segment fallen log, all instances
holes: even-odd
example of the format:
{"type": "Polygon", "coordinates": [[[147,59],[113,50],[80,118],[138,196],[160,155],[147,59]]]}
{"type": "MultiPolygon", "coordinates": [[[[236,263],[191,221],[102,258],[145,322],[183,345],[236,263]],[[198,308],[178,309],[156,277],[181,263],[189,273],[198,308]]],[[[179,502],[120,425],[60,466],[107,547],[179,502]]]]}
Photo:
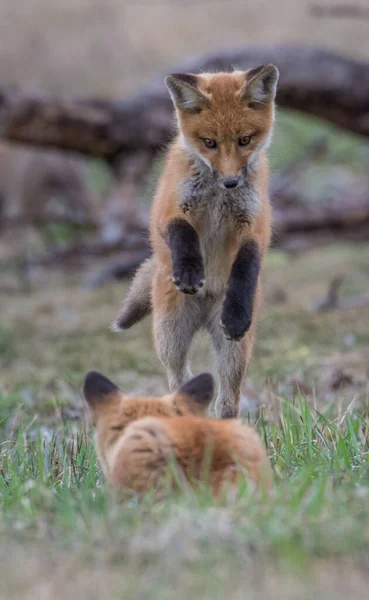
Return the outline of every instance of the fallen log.
{"type": "MultiPolygon", "coordinates": [[[[135,96],[119,102],[88,99],[77,99],[49,98],[42,94],[32,94],[19,89],[4,86],[0,87],[0,136],[11,141],[34,145],[52,147],[102,157],[114,164],[117,158],[136,152],[146,151],[153,154],[170,138],[173,127],[173,108],[161,75],[135,96]]],[[[369,64],[352,60],[324,50],[305,47],[280,46],[276,47],[258,47],[227,51],[198,58],[175,67],[173,71],[190,71],[197,72],[201,70],[228,69],[233,65],[243,69],[260,64],[274,62],[281,71],[277,102],[280,107],[302,111],[323,118],[351,131],[369,137],[369,64]]]]}
{"type": "Polygon", "coordinates": [[[354,230],[358,226],[366,224],[369,230],[369,180],[365,177],[365,183],[359,180],[358,184],[354,189],[348,190],[342,189],[341,193],[315,200],[307,198],[293,190],[286,190],[281,199],[274,201],[274,212],[273,221],[276,231],[282,233],[296,233],[307,234],[321,230],[354,230]]]}
{"type": "MultiPolygon", "coordinates": [[[[309,247],[336,242],[338,231],[340,241],[347,240],[361,241],[369,239],[369,177],[360,177],[355,186],[342,187],[339,191],[318,200],[312,200],[301,195],[293,188],[286,187],[283,192],[279,186],[279,196],[273,199],[273,227],[274,231],[273,246],[284,249],[297,250],[304,250],[309,247]]],[[[124,230],[120,237],[92,242],[75,243],[63,249],[55,250],[33,259],[29,264],[47,267],[70,262],[76,263],[84,257],[108,256],[118,253],[129,252],[127,267],[123,266],[122,271],[113,263],[113,267],[109,266],[103,277],[106,280],[106,273],[111,269],[113,277],[123,277],[126,271],[131,273],[150,252],[148,226],[144,222],[137,220],[131,222],[130,227],[124,230]]]]}
{"type": "Polygon", "coordinates": [[[135,254],[140,255],[144,251],[146,257],[148,253],[147,228],[138,228],[111,242],[98,239],[90,242],[81,242],[73,243],[64,247],[52,250],[29,260],[23,262],[27,269],[37,266],[48,267],[52,267],[56,265],[69,264],[77,266],[84,258],[102,257],[112,255],[116,253],[129,254],[130,263],[133,259],[135,254]]]}
{"type": "Polygon", "coordinates": [[[114,258],[101,268],[91,270],[85,277],[82,283],[82,287],[91,289],[101,286],[113,280],[121,280],[133,276],[133,275],[142,262],[150,256],[150,249],[148,245],[140,251],[132,252],[126,252],[118,258],[114,258]]]}
{"type": "Polygon", "coordinates": [[[22,229],[31,226],[37,228],[42,228],[48,225],[64,225],[72,229],[79,229],[83,230],[90,229],[96,230],[99,225],[99,220],[88,217],[79,217],[72,215],[64,214],[66,215],[59,214],[47,213],[45,214],[23,214],[6,217],[0,217],[0,231],[7,229],[22,229]]]}

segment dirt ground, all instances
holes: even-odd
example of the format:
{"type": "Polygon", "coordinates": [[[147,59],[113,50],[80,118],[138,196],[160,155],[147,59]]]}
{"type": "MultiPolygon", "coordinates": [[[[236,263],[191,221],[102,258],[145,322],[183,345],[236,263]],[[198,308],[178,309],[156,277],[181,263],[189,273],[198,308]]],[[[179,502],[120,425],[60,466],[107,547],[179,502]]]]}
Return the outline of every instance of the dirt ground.
{"type": "MultiPolygon", "coordinates": [[[[81,459],[81,481],[74,480],[71,437],[86,434],[86,414],[81,388],[84,374],[91,369],[101,370],[129,393],[161,394],[167,391],[165,376],[153,350],[150,318],[120,336],[109,329],[129,283],[112,283],[94,291],[82,286],[86,271],[56,269],[34,273],[30,287],[21,286],[15,269],[3,265],[5,253],[22,242],[30,249],[27,236],[16,233],[10,243],[1,241],[0,266],[0,598],[50,600],[74,596],[80,599],[172,600],[174,589],[179,598],[218,599],[294,599],[363,600],[368,596],[369,499],[367,449],[369,393],[369,306],[325,313],[314,310],[315,302],[326,296],[330,282],[338,275],[345,276],[341,292],[345,297],[369,291],[369,244],[337,244],[299,254],[270,251],[264,275],[264,303],[245,393],[256,407],[264,406],[258,425],[264,419],[271,432],[281,408],[307,397],[310,423],[331,405],[335,417],[323,440],[300,433],[296,423],[289,430],[281,418],[269,449],[275,472],[276,489],[269,504],[257,503],[246,496],[239,505],[223,508],[194,497],[162,506],[134,503],[119,508],[110,504],[93,453],[93,436],[88,434],[88,460],[81,459]],[[333,463],[333,472],[314,472],[314,446],[333,463]],[[335,457],[330,445],[346,414],[353,415],[350,428],[344,424],[335,457]],[[354,421],[356,408],[362,420],[354,421]]],[[[119,97],[136,91],[152,77],[193,55],[240,45],[288,43],[318,45],[360,59],[369,60],[369,20],[317,18],[311,14],[311,0],[130,0],[29,0],[25,4],[0,0],[0,81],[57,94],[119,97]]],[[[321,134],[321,123],[308,122],[293,139],[290,127],[284,126],[272,162],[273,170],[299,153],[311,136],[321,134]]],[[[340,131],[329,142],[339,155],[340,166],[354,163],[355,172],[368,167],[368,150],[343,144],[340,131]]],[[[193,347],[192,364],[195,375],[205,369],[215,372],[208,339],[199,334],[193,347]]],[[[327,166],[320,164],[302,174],[304,187],[337,180],[337,171],[326,170],[324,178],[314,176],[327,166]]],[[[321,0],[323,6],[338,4],[333,0],[321,0]]]]}
{"type": "MultiPolygon", "coordinates": [[[[53,414],[52,397],[62,398],[68,409],[73,410],[84,372],[94,368],[116,379],[126,391],[160,393],[166,390],[164,374],[152,347],[150,318],[123,334],[112,333],[109,329],[127,284],[112,284],[97,290],[81,289],[81,278],[78,274],[68,275],[60,273],[45,273],[30,292],[3,292],[1,296],[1,334],[0,363],[2,372],[1,391],[14,401],[23,397],[19,411],[34,412],[34,402],[42,414],[49,411],[53,414]]],[[[369,307],[324,313],[313,311],[314,302],[325,296],[331,279],[339,273],[345,275],[342,295],[366,292],[369,275],[369,247],[365,245],[350,246],[340,245],[310,251],[298,256],[272,251],[268,258],[264,279],[265,300],[259,325],[256,349],[249,375],[248,392],[259,403],[273,403],[277,397],[295,395],[298,389],[309,398],[320,404],[333,401],[366,401],[368,396],[369,332],[369,307]]],[[[201,335],[195,341],[193,353],[194,373],[213,368],[208,338],[201,335]]]]}
{"type": "MultiPolygon", "coordinates": [[[[70,455],[67,444],[72,431],[83,431],[84,403],[80,392],[84,373],[92,368],[103,371],[127,392],[157,394],[167,391],[166,380],[152,348],[150,318],[121,336],[108,331],[127,284],[112,284],[94,291],[81,289],[80,273],[44,273],[27,293],[21,290],[0,294],[0,424],[1,428],[0,489],[0,598],[55,600],[73,595],[82,599],[172,599],[174,587],[179,598],[215,599],[240,598],[282,600],[308,599],[363,600],[367,597],[367,556],[368,524],[367,451],[361,456],[360,478],[356,476],[356,457],[362,453],[355,445],[354,455],[337,487],[307,470],[303,454],[297,469],[293,458],[286,457],[282,472],[275,464],[276,490],[267,506],[245,496],[237,506],[217,507],[193,496],[167,505],[137,504],[119,507],[110,504],[94,462],[90,456],[82,482],[67,483],[70,455]],[[64,484],[42,476],[32,453],[32,441],[42,437],[46,449],[49,440],[56,440],[56,452],[64,452],[64,484]],[[22,435],[31,441],[27,452],[22,448],[22,435]],[[9,463],[6,452],[15,452],[9,463]]],[[[258,330],[258,339],[248,382],[248,393],[256,402],[265,404],[266,419],[285,404],[304,395],[310,402],[313,417],[332,403],[342,416],[347,408],[367,414],[369,393],[369,307],[320,314],[311,310],[315,301],[326,295],[328,282],[339,272],[345,275],[343,295],[365,292],[369,278],[369,245],[348,246],[341,244],[294,256],[271,251],[265,271],[265,300],[258,330]]],[[[198,336],[192,359],[194,373],[213,368],[207,337],[198,336]]],[[[41,451],[41,464],[52,456],[49,450],[41,451]]],[[[54,459],[57,473],[63,464],[62,459],[54,459]]],[[[306,443],[302,438],[299,452],[303,453],[306,443]]],[[[329,433],[323,443],[331,443],[329,433]]]]}

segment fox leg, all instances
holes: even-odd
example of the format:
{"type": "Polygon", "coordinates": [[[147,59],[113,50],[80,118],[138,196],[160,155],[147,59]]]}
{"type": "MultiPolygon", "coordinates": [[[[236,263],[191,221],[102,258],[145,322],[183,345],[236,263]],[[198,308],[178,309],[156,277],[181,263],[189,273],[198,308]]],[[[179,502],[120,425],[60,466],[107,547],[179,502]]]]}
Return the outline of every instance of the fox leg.
{"type": "Polygon", "coordinates": [[[221,316],[221,325],[228,340],[240,341],[251,326],[253,318],[254,309],[254,305],[258,305],[256,296],[259,296],[258,286],[261,263],[260,250],[258,244],[253,240],[247,240],[240,248],[233,264],[228,282],[226,295],[223,305],[221,316]]]}
{"type": "Polygon", "coordinates": [[[170,390],[174,391],[192,376],[187,359],[189,348],[195,333],[200,326],[201,312],[197,299],[192,296],[187,296],[178,291],[171,280],[171,273],[165,277],[161,272],[154,278],[153,297],[153,325],[154,343],[157,354],[166,371],[170,390]]]}
{"type": "Polygon", "coordinates": [[[216,405],[216,415],[222,418],[233,418],[238,416],[240,407],[241,392],[247,369],[252,353],[256,316],[260,302],[260,286],[259,282],[260,264],[260,252],[257,243],[250,239],[241,246],[232,267],[227,286],[225,298],[222,306],[216,305],[211,312],[208,326],[215,350],[220,382],[220,387],[216,405]]]}
{"type": "Polygon", "coordinates": [[[219,389],[215,407],[217,417],[224,418],[237,418],[239,414],[242,389],[251,355],[254,341],[254,329],[253,324],[240,342],[227,339],[220,324],[220,319],[221,305],[213,314],[207,328],[211,336],[214,349],[219,380],[219,389]]]}
{"type": "Polygon", "coordinates": [[[195,332],[197,327],[184,307],[182,310],[170,311],[156,315],[154,318],[154,341],[157,354],[166,371],[169,387],[171,391],[175,391],[186,381],[192,377],[188,359],[188,352],[195,332]]]}
{"type": "Polygon", "coordinates": [[[200,247],[200,243],[198,235],[194,228],[184,218],[174,218],[168,224],[165,237],[171,254],[173,273],[173,281],[178,290],[186,294],[195,294],[204,286],[204,265],[200,247]]]}

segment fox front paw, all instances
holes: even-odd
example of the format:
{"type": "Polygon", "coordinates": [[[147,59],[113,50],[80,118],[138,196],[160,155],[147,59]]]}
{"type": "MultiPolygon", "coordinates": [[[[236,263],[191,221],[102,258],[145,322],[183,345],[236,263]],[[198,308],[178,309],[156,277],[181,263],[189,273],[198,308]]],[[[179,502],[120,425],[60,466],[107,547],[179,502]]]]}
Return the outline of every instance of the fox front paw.
{"type": "Polygon", "coordinates": [[[192,295],[197,293],[204,285],[205,280],[203,263],[200,260],[195,262],[185,262],[177,266],[173,270],[173,281],[177,289],[183,293],[192,295]]]}
{"type": "Polygon", "coordinates": [[[241,341],[251,326],[251,318],[244,308],[242,308],[236,305],[228,306],[225,304],[223,308],[220,324],[224,332],[227,339],[231,341],[241,341]]]}

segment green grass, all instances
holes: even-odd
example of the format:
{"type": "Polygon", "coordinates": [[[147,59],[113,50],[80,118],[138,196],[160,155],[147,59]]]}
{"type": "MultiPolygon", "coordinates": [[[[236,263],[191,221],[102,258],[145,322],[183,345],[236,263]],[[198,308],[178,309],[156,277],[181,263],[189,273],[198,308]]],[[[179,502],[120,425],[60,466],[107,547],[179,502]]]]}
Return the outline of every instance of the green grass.
{"type": "MultiPolygon", "coordinates": [[[[167,391],[164,375],[153,351],[150,318],[120,336],[109,331],[127,285],[118,284],[95,290],[80,290],[80,274],[47,273],[26,293],[16,288],[11,298],[1,296],[0,348],[0,598],[104,600],[186,600],[283,600],[349,600],[367,598],[369,545],[368,391],[369,373],[369,307],[318,314],[311,309],[316,300],[326,295],[330,280],[338,274],[344,274],[343,296],[368,291],[369,245],[337,245],[296,255],[270,251],[266,262],[263,306],[248,383],[252,393],[265,405],[256,424],[268,450],[275,474],[270,498],[254,494],[250,486],[241,484],[237,498],[213,502],[205,485],[197,494],[185,491],[158,503],[150,495],[118,505],[109,494],[98,464],[80,388],[84,373],[92,368],[103,371],[129,393],[159,395],[167,391]],[[335,387],[330,380],[342,372],[344,381],[335,387]],[[281,289],[285,295],[284,302],[274,300],[281,289]]],[[[297,184],[315,198],[332,179],[330,168],[343,168],[355,174],[363,173],[369,159],[367,146],[355,136],[345,135],[328,124],[280,111],[271,156],[273,172],[300,156],[306,145],[319,136],[327,135],[328,153],[302,173],[297,184]]],[[[196,339],[192,359],[194,372],[214,370],[207,338],[196,339]]],[[[97,193],[109,190],[109,175],[100,163],[88,163],[90,186],[97,193]]],[[[153,189],[152,180],[141,193],[148,203],[153,189]]],[[[11,265],[3,272],[11,279],[11,265]]],[[[153,171],[161,170],[160,159],[153,171]]]]}
{"type": "Polygon", "coordinates": [[[331,175],[330,167],[335,166],[343,166],[357,173],[366,173],[369,156],[368,144],[361,136],[347,132],[324,120],[294,111],[278,110],[273,141],[270,152],[271,164],[273,171],[283,167],[287,164],[293,163],[304,151],[312,141],[325,139],[326,151],[317,161],[317,165],[304,169],[311,173],[318,174],[328,180],[331,175]]]}
{"type": "MultiPolygon", "coordinates": [[[[149,495],[143,499],[132,498],[119,506],[110,495],[99,468],[80,390],[84,372],[97,368],[117,381],[125,392],[159,394],[166,392],[166,384],[152,347],[150,319],[119,337],[107,329],[118,307],[125,286],[115,285],[99,290],[79,291],[74,277],[50,276],[47,283],[25,295],[20,292],[2,306],[4,318],[0,334],[0,598],[13,598],[146,599],[157,600],[177,598],[214,599],[328,599],[365,598],[369,584],[366,565],[369,554],[368,384],[369,344],[365,323],[369,322],[369,307],[328,313],[312,312],[312,302],[326,293],[327,283],[338,271],[346,274],[344,293],[359,293],[368,288],[368,247],[335,246],[294,257],[281,253],[269,253],[265,271],[265,298],[249,382],[265,404],[256,425],[267,447],[275,473],[271,497],[256,496],[248,485],[241,485],[237,498],[214,502],[205,486],[196,494],[185,491],[158,503],[149,495]],[[350,379],[335,389],[329,383],[330,373],[341,369],[350,379]],[[283,287],[287,299],[280,304],[274,301],[274,289],[283,287]]],[[[193,356],[194,373],[212,368],[208,340],[201,337],[195,344],[193,356]]]]}
{"type": "MultiPolygon", "coordinates": [[[[15,538],[15,549],[32,543],[41,557],[48,546],[56,547],[61,558],[74,556],[81,569],[91,569],[93,564],[105,561],[107,598],[131,598],[134,589],[137,598],[169,598],[177,576],[171,569],[186,571],[180,589],[175,590],[178,598],[189,598],[196,591],[198,598],[225,598],[233,590],[241,589],[247,583],[237,580],[232,582],[245,560],[259,566],[267,562],[271,568],[292,574],[292,578],[307,574],[316,560],[340,560],[348,555],[353,562],[369,550],[369,467],[368,414],[350,411],[334,416],[330,408],[323,414],[315,410],[300,396],[293,402],[282,402],[276,419],[267,422],[261,417],[257,426],[267,445],[275,473],[271,497],[256,495],[250,487],[241,484],[236,499],[213,501],[205,487],[196,494],[187,491],[157,503],[151,495],[141,499],[133,498],[119,507],[110,497],[103,482],[90,436],[80,427],[78,433],[67,428],[48,438],[39,430],[28,432],[20,424],[16,439],[3,442],[1,448],[0,490],[2,519],[0,532],[3,539],[15,538]],[[109,577],[110,568],[114,572],[119,564],[121,595],[116,596],[109,577]],[[147,586],[154,570],[155,576],[149,593],[147,586]]],[[[9,582],[2,574],[3,594],[9,582]]]]}

